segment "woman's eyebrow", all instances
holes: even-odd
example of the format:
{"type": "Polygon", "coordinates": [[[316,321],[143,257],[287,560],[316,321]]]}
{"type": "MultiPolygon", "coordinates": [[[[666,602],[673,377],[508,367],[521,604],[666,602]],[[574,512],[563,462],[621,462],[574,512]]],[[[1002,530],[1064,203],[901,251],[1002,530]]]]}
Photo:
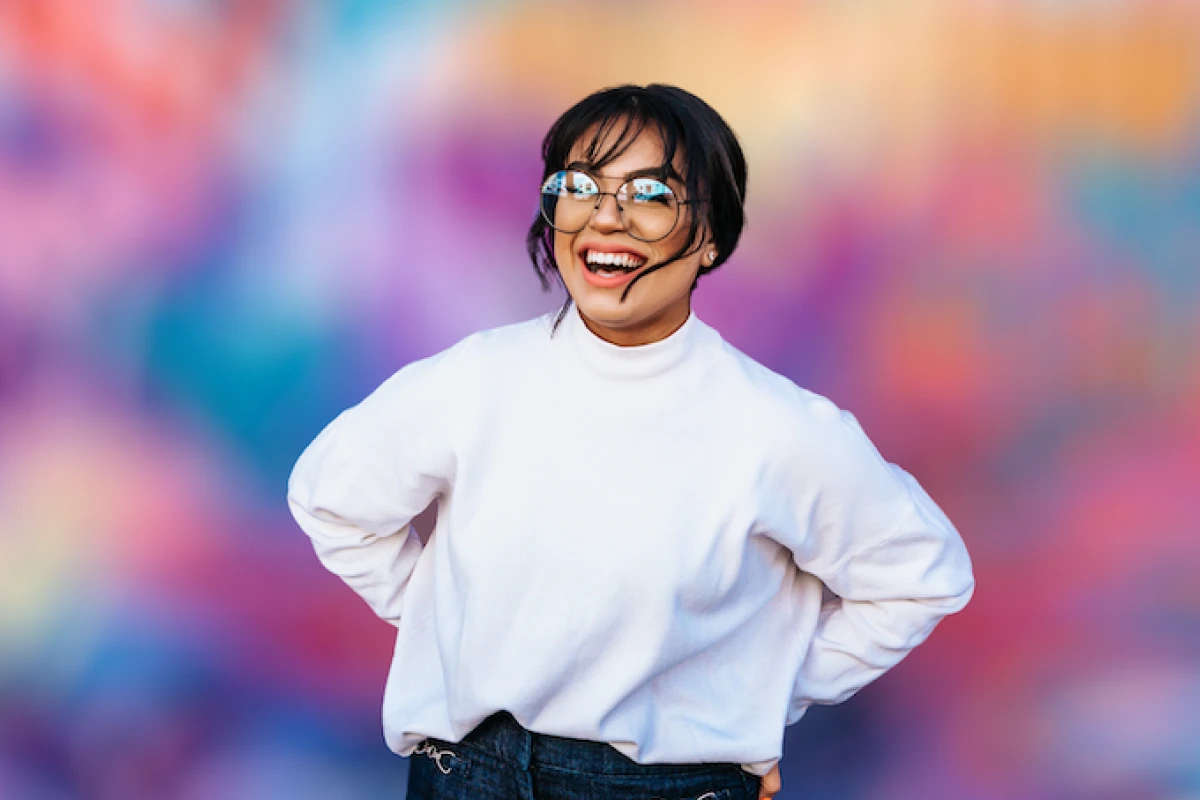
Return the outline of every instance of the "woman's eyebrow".
{"type": "MultiPolygon", "coordinates": [[[[681,180],[683,179],[671,167],[658,166],[654,167],[645,167],[637,169],[625,174],[623,178],[627,180],[638,177],[643,177],[647,176],[656,177],[672,177],[681,180]]],[[[566,169],[571,170],[579,170],[592,174],[593,165],[585,161],[576,161],[567,165],[566,169]]]]}

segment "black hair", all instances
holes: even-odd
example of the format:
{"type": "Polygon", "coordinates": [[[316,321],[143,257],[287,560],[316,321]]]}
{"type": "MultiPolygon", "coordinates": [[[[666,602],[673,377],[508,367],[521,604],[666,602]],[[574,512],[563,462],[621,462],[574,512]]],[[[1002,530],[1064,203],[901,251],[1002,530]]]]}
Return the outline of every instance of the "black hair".
{"type": "MultiPolygon", "coordinates": [[[[622,301],[639,278],[691,254],[702,246],[705,227],[711,234],[718,256],[711,264],[701,266],[691,288],[695,289],[700,277],[720,267],[734,251],[745,224],[746,163],[737,137],[722,117],[700,98],[678,87],[661,84],[642,86],[628,84],[603,89],[576,103],[555,121],[542,141],[543,181],[564,167],[572,148],[594,127],[584,158],[596,169],[619,157],[647,126],[655,127],[663,140],[663,173],[676,175],[673,165],[676,153],[682,151],[683,181],[692,210],[686,243],[677,253],[637,275],[624,289],[622,301]],[[607,143],[606,152],[599,152],[602,143],[607,143]]],[[[551,275],[565,288],[554,254],[554,232],[538,211],[526,237],[527,250],[544,291],[551,290],[551,275]]],[[[555,330],[573,302],[569,292],[554,324],[555,330]]]]}

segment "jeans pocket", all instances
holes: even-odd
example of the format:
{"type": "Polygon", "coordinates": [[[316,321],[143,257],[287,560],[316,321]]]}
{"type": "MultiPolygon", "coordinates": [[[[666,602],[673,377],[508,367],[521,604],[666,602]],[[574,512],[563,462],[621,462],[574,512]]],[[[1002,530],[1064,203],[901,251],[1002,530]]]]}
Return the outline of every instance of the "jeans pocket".
{"type": "Polygon", "coordinates": [[[676,800],[677,796],[681,800],[741,800],[742,794],[734,789],[706,790],[700,794],[690,793],[682,796],[674,795],[667,797],[655,794],[650,800],[676,800]]]}
{"type": "Polygon", "coordinates": [[[720,778],[707,778],[702,777],[671,780],[666,784],[653,790],[643,789],[621,793],[612,793],[606,796],[629,798],[636,797],[651,800],[744,800],[749,797],[757,800],[757,789],[753,794],[749,792],[746,781],[731,780],[727,772],[723,772],[720,778]]]}

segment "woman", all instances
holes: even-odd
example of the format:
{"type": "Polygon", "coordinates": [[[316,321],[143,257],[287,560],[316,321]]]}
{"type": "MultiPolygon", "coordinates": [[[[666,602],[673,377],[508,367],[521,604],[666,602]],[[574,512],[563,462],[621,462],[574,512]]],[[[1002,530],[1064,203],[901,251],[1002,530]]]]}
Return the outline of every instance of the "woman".
{"type": "Polygon", "coordinates": [[[432,357],[404,366],[361,403],[338,416],[301,455],[289,482],[289,506],[323,562],[398,630],[382,711],[387,745],[410,762],[410,799],[613,798],[759,798],[778,792],[783,731],[813,704],[839,703],[882,674],[927,637],[940,619],[964,607],[975,588],[970,559],[954,526],[910,475],[881,457],[850,413],[749,359],[693,314],[689,300],[698,280],[732,255],[744,224],[745,162],[733,131],[704,101],[676,87],[615,87],[585,98],[557,120],[545,138],[541,207],[527,242],[544,289],[556,278],[569,294],[558,313],[476,333],[432,357]],[[424,546],[408,523],[437,498],[436,527],[424,546]],[[822,583],[837,595],[822,606],[822,583]]]}

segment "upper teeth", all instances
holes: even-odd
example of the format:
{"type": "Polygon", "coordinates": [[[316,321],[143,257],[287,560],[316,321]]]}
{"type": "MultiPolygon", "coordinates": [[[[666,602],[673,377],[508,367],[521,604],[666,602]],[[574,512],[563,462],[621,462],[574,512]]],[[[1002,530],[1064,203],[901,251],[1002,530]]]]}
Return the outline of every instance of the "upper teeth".
{"type": "Polygon", "coordinates": [[[618,266],[628,268],[636,267],[643,263],[643,260],[628,253],[609,253],[589,250],[586,254],[586,261],[590,264],[601,264],[618,266]]]}

